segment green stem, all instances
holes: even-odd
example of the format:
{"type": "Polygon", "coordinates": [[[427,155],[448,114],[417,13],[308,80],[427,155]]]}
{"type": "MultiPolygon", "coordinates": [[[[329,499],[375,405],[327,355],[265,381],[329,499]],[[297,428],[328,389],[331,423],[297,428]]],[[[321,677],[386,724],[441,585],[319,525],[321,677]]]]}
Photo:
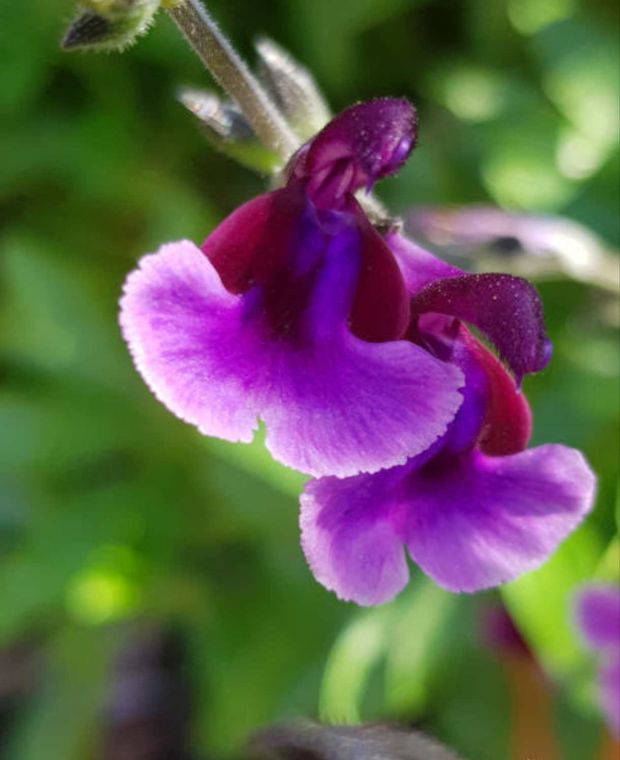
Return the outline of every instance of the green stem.
{"type": "Polygon", "coordinates": [[[168,6],[167,11],[210,73],[223,89],[239,106],[248,122],[264,145],[272,150],[286,162],[299,146],[299,141],[261,85],[231,46],[205,8],[199,0],[181,0],[168,6]]]}

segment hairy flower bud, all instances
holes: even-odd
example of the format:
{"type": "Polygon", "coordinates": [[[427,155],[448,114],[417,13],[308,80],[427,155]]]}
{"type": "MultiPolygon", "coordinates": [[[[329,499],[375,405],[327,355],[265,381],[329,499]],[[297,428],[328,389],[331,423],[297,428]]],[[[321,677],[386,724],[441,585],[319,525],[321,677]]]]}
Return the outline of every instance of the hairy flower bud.
{"type": "Polygon", "coordinates": [[[302,66],[286,51],[274,42],[266,38],[261,38],[255,45],[260,58],[260,78],[295,132],[302,140],[308,139],[325,126],[331,117],[330,111],[314,79],[308,70],[302,66]]]}
{"type": "Polygon", "coordinates": [[[233,102],[223,100],[211,92],[189,88],[184,88],[179,91],[178,100],[200,120],[203,132],[214,148],[245,166],[261,173],[272,173],[280,162],[278,156],[267,148],[263,146],[239,109],[233,102]]]}
{"type": "Polygon", "coordinates": [[[159,0],[82,0],[76,16],[67,30],[61,42],[61,47],[68,50],[83,49],[98,51],[115,51],[122,50],[135,42],[137,38],[148,30],[158,9],[163,3],[159,0]]]}

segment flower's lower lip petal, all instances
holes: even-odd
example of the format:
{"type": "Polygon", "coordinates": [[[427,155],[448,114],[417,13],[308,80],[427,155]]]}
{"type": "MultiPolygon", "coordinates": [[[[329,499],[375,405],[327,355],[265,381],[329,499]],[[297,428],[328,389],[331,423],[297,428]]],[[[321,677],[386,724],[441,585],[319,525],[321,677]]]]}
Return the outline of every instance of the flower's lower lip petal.
{"type": "Polygon", "coordinates": [[[404,341],[376,344],[367,343],[355,338],[343,327],[338,339],[309,349],[292,352],[282,359],[279,385],[269,404],[261,413],[267,429],[266,446],[277,460],[315,476],[330,475],[344,477],[397,465],[427,449],[444,433],[462,403],[462,396],[458,391],[463,375],[456,367],[439,362],[422,349],[404,341]]]}
{"type": "Polygon", "coordinates": [[[602,584],[585,587],[577,596],[575,609],[577,626],[588,645],[594,648],[620,647],[620,587],[602,584]]]}
{"type": "Polygon", "coordinates": [[[391,522],[391,498],[395,470],[341,480],[331,477],[310,482],[302,495],[300,519],[302,547],[309,565],[317,581],[337,594],[339,598],[365,606],[377,605],[389,601],[406,585],[409,576],[402,539],[397,535],[397,525],[391,522]]]}
{"type": "Polygon", "coordinates": [[[435,463],[414,473],[408,481],[409,509],[406,532],[409,551],[415,562],[440,585],[451,591],[471,592],[498,585],[535,568],[544,562],[591,508],[595,489],[595,478],[583,457],[578,451],[559,445],[546,445],[510,456],[490,458],[474,451],[468,457],[435,463]]]}
{"type": "Polygon", "coordinates": [[[391,233],[386,238],[386,242],[396,259],[401,271],[407,291],[410,296],[416,295],[422,288],[437,280],[464,275],[463,271],[443,261],[398,233],[391,233]]]}
{"type": "MultiPolygon", "coordinates": [[[[609,662],[605,663],[602,667],[599,676],[599,685],[600,693],[599,698],[602,710],[606,718],[608,726],[616,738],[620,739],[620,652],[616,651],[609,662]]],[[[618,635],[616,631],[616,644],[619,651],[620,647],[617,638],[618,635]]]]}
{"type": "Polygon", "coordinates": [[[235,441],[250,441],[259,415],[267,428],[266,444],[275,458],[287,465],[312,474],[345,476],[392,466],[426,449],[444,432],[461,404],[462,373],[456,367],[440,362],[419,347],[403,341],[380,344],[367,343],[352,336],[343,324],[330,330],[329,339],[297,342],[271,335],[260,320],[246,318],[243,299],[226,291],[209,260],[190,242],[165,245],[159,253],[145,257],[126,283],[121,312],[121,326],[139,371],[158,398],[176,415],[198,427],[203,433],[235,441]]]}
{"type": "Polygon", "coordinates": [[[524,279],[505,274],[476,274],[448,278],[436,281],[427,286],[412,299],[412,311],[413,315],[435,312],[455,317],[476,326],[493,344],[514,373],[518,383],[525,374],[539,371],[545,367],[550,358],[550,344],[545,334],[541,301],[534,287],[524,279]]]}

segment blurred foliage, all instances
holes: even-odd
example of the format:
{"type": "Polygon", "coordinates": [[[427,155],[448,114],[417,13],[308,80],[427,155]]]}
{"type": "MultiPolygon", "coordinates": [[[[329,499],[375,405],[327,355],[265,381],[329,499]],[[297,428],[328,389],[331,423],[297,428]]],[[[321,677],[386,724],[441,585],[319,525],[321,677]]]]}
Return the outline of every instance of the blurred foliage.
{"type": "MultiPolygon", "coordinates": [[[[179,85],[212,86],[166,16],[125,56],[64,55],[57,44],[73,9],[69,0],[0,0],[0,338],[0,649],[31,638],[44,663],[39,680],[21,701],[3,747],[12,760],[75,760],[96,757],[111,659],[135,620],[174,626],[185,641],[193,696],[192,736],[196,757],[229,756],[258,724],[302,714],[345,720],[392,718],[420,725],[465,755],[481,760],[507,757],[518,721],[510,672],[480,634],[479,612],[497,593],[465,598],[446,595],[416,573],[409,589],[391,605],[368,612],[340,603],[313,581],[299,549],[296,498],[303,479],[271,462],[258,441],[247,448],[205,440],[158,405],[135,374],[116,325],[117,299],[124,276],[141,254],[177,237],[201,240],[224,215],[265,186],[261,180],[212,151],[174,96],[179,85]]],[[[249,59],[253,37],[268,33],[313,70],[335,111],[358,99],[383,94],[407,95],[420,109],[421,143],[402,174],[379,190],[395,212],[423,204],[496,203],[526,211],[553,211],[586,224],[612,247],[619,245],[617,8],[610,0],[293,0],[257,3],[211,0],[210,8],[249,59]]],[[[598,294],[569,281],[541,285],[556,356],[548,370],[525,384],[535,412],[535,443],[554,441],[582,447],[601,479],[596,512],[546,567],[501,591],[519,629],[560,689],[552,729],[560,756],[573,760],[592,756],[602,734],[589,683],[591,665],[570,627],[569,600],[573,585],[595,573],[614,535],[618,450],[618,358],[615,333],[594,308],[598,294]]]]}

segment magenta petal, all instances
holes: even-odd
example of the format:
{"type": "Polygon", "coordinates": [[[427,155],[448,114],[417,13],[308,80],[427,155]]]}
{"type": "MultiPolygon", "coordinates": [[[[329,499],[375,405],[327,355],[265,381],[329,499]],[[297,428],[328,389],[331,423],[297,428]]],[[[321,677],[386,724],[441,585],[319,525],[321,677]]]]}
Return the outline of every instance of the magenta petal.
{"type": "Polygon", "coordinates": [[[595,479],[587,463],[578,451],[559,445],[547,445],[505,457],[487,457],[475,451],[466,456],[442,462],[438,460],[412,474],[407,484],[410,506],[407,518],[407,544],[412,557],[438,584],[449,590],[471,592],[501,584],[537,567],[544,562],[591,508],[594,494],[595,479]]]}
{"type": "Polygon", "coordinates": [[[353,601],[364,606],[376,605],[389,601],[406,585],[409,575],[402,540],[397,531],[398,522],[394,519],[394,482],[401,478],[400,468],[393,470],[341,480],[332,477],[310,482],[302,495],[300,520],[302,545],[306,558],[317,581],[337,594],[340,599],[353,601]]]}
{"type": "Polygon", "coordinates": [[[463,271],[443,261],[399,233],[390,233],[386,238],[386,243],[394,255],[401,270],[408,293],[412,296],[417,294],[423,288],[436,280],[464,275],[463,271]]]}
{"type": "Polygon", "coordinates": [[[416,111],[406,99],[380,98],[349,107],[335,118],[306,146],[294,157],[290,170],[292,178],[306,179],[308,196],[319,206],[335,208],[341,199],[361,188],[369,188],[379,179],[397,171],[407,158],[415,143],[417,123],[416,111]]]}
{"type": "Polygon", "coordinates": [[[474,274],[434,281],[418,293],[412,301],[412,314],[435,312],[455,317],[476,326],[495,346],[515,375],[518,383],[525,374],[539,371],[545,367],[550,357],[550,343],[545,334],[541,301],[534,287],[524,279],[505,274],[474,274]]]}
{"type": "Polygon", "coordinates": [[[579,594],[576,601],[576,623],[582,635],[590,647],[597,649],[612,647],[620,648],[620,587],[609,585],[599,584],[585,587],[579,594]]]}
{"type": "Polygon", "coordinates": [[[462,372],[435,359],[424,350],[403,340],[375,345],[355,338],[346,328],[346,288],[342,282],[352,275],[342,263],[346,238],[334,239],[335,252],[317,280],[313,301],[308,308],[303,336],[293,342],[274,334],[268,322],[256,314],[252,301],[256,291],[237,297],[225,290],[212,264],[197,247],[187,241],[166,245],[156,254],[144,257],[127,281],[121,305],[121,326],[137,367],[156,396],[177,416],[197,426],[202,433],[234,441],[250,441],[259,416],[266,424],[266,445],[278,461],[311,474],[351,475],[397,464],[425,449],[444,433],[461,403],[462,372]]]}

